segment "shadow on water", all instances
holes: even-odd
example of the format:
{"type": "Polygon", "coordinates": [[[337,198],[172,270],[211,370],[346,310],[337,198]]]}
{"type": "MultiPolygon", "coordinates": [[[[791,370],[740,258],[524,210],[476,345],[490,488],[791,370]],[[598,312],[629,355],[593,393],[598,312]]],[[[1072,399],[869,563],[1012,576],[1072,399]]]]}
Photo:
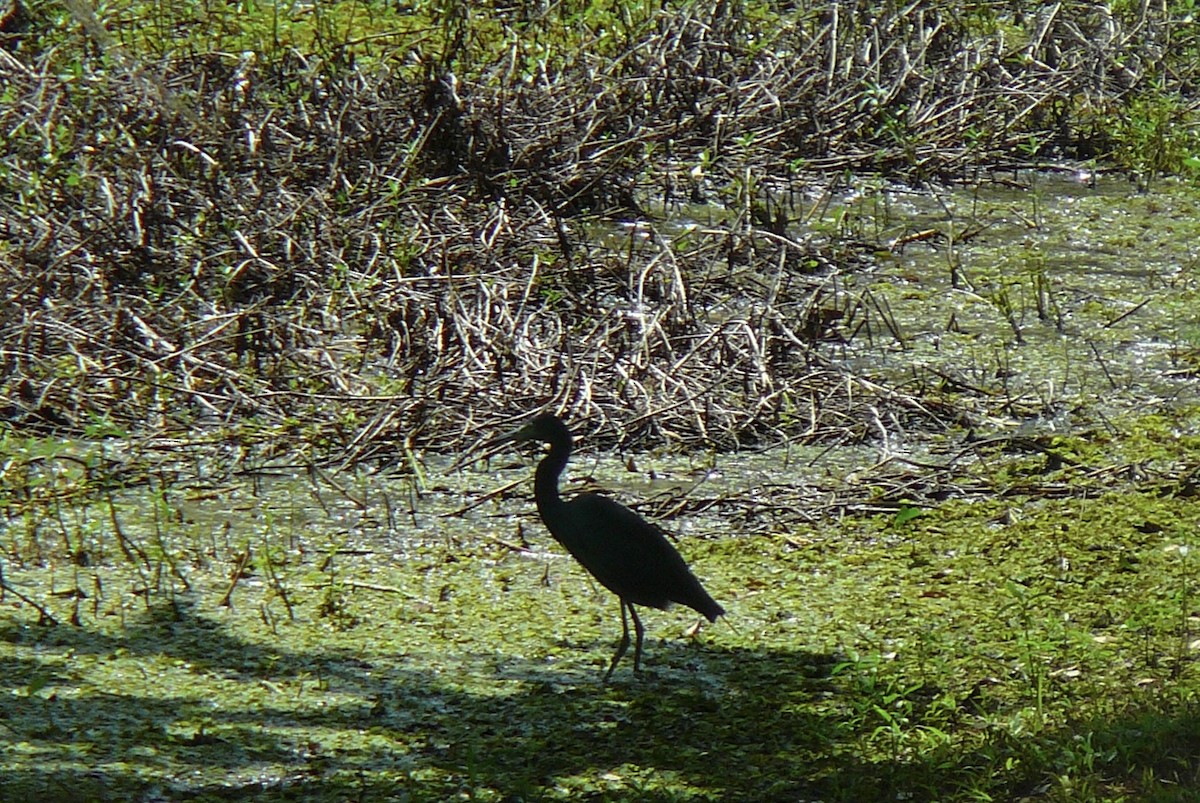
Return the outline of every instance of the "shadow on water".
{"type": "MultiPolygon", "coordinates": [[[[800,652],[725,651],[655,643],[662,671],[620,674],[612,683],[505,658],[503,672],[521,676],[516,693],[462,692],[460,678],[404,668],[402,660],[371,663],[347,651],[290,652],[233,639],[221,626],[182,603],[153,609],[117,638],[79,628],[31,629],[7,625],[0,640],[73,656],[50,676],[36,661],[7,657],[0,664],[11,691],[0,702],[7,751],[30,757],[0,780],[0,798],[66,801],[155,800],[441,800],[453,795],[504,800],[573,799],[662,801],[695,800],[857,800],[957,798],[961,778],[978,777],[980,764],[998,757],[936,748],[864,762],[862,744],[878,735],[848,691],[854,680],[832,655],[800,652]],[[231,688],[227,701],[268,684],[293,695],[296,683],[321,683],[307,706],[215,703],[182,686],[174,697],[142,694],[134,677],[85,696],[72,696],[74,660],[101,661],[115,655],[167,657],[231,688]],[[377,748],[336,749],[337,736],[321,745],[305,735],[315,729],[376,737],[377,748]],[[32,688],[60,690],[51,694],[28,693],[32,688]]],[[[1123,721],[1096,724],[1099,738],[1133,754],[1161,749],[1137,727],[1141,711],[1123,721]]],[[[1046,767],[1012,767],[1002,790],[1013,795],[1033,794],[1046,767]]],[[[1183,718],[1167,725],[1195,746],[1198,729],[1183,718]]],[[[1062,733],[1062,749],[1077,747],[1075,733],[1062,733]]]]}
{"type": "MultiPolygon", "coordinates": [[[[40,648],[101,661],[114,654],[168,656],[197,672],[234,684],[283,683],[319,677],[327,693],[350,692],[353,702],[313,706],[311,712],[257,705],[243,710],[212,707],[183,688],[175,698],[139,695],[135,679],[87,697],[23,695],[17,691],[31,686],[72,688],[70,663],[49,676],[37,662],[8,658],[0,666],[13,692],[0,701],[9,741],[38,756],[27,769],[0,780],[0,800],[33,792],[54,800],[122,800],[144,795],[171,766],[168,799],[220,798],[441,799],[448,778],[464,789],[491,787],[530,800],[559,778],[628,764],[673,773],[691,785],[720,790],[724,773],[747,768],[723,766],[731,744],[780,757],[758,770],[771,773],[794,772],[797,759],[837,741],[836,727],[796,710],[787,712],[772,704],[754,713],[762,698],[739,684],[754,684],[758,665],[828,663],[828,657],[727,655],[735,670],[714,680],[724,688],[719,697],[679,676],[663,680],[650,670],[602,684],[598,675],[567,674],[507,660],[507,670],[526,679],[517,695],[481,696],[456,690],[455,678],[370,663],[344,651],[302,655],[234,640],[219,626],[184,604],[154,609],[117,639],[80,629],[31,630],[8,625],[0,639],[11,644],[37,638],[40,648]],[[407,755],[317,753],[299,737],[310,727],[406,733],[407,755]],[[188,768],[228,770],[231,783],[190,784],[188,768]],[[422,774],[437,769],[440,779],[432,789],[423,789],[422,774]],[[758,721],[764,728],[759,733],[739,733],[745,721],[758,721]],[[260,782],[245,781],[259,765],[264,771],[260,782]],[[779,727],[780,721],[797,719],[795,728],[779,727]],[[790,730],[805,737],[779,739],[790,730]]],[[[791,692],[803,698],[809,679],[798,669],[791,692]]],[[[658,800],[650,791],[639,799],[658,800]]]]}

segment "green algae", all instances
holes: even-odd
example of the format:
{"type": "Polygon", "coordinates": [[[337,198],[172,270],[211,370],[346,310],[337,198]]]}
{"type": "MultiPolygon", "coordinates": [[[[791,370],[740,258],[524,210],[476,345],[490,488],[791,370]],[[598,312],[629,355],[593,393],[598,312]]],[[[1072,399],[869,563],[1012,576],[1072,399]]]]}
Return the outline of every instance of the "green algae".
{"type": "MultiPolygon", "coordinates": [[[[171,799],[329,799],[632,800],[873,799],[895,792],[923,799],[1006,799],[1040,789],[1054,800],[1110,799],[1152,793],[1165,799],[1194,772],[1197,634],[1197,509],[1185,486],[1114,479],[1109,491],[1052,497],[1019,494],[925,504],[919,516],[870,515],[737,536],[737,522],[692,515],[680,548],[730,616],[689,636],[697,617],[689,611],[647,612],[648,639],[643,673],[623,667],[608,686],[600,681],[618,631],[616,602],[548,541],[523,497],[494,504],[461,527],[435,515],[453,509],[488,473],[445,475],[444,491],[422,496],[417,527],[360,529],[351,540],[335,507],[324,524],[312,511],[295,510],[303,527],[259,514],[238,524],[256,550],[276,549],[274,582],[260,569],[246,572],[222,607],[227,584],[219,575],[241,546],[236,541],[186,568],[146,589],[144,573],[107,567],[77,567],[79,594],[48,597],[61,625],[37,626],[35,611],[7,596],[0,652],[10,693],[0,700],[8,744],[2,757],[5,796],[115,801],[156,789],[171,799]]],[[[1194,417],[1131,420],[1123,437],[1059,445],[1078,461],[1055,475],[1066,486],[1132,451],[1145,452],[1147,469],[1197,465],[1197,438],[1171,436],[1194,417]]],[[[7,561],[6,580],[32,592],[50,581],[48,569],[7,561]]],[[[261,488],[263,509],[303,495],[302,485],[261,488]]],[[[645,456],[663,481],[672,474],[670,458],[645,456]]],[[[735,459],[721,459],[722,482],[738,483],[735,459]]],[[[130,502],[126,535],[142,538],[130,502]]],[[[624,494],[601,460],[590,465],[624,494]]],[[[71,588],[60,571],[53,587],[71,588]]]]}

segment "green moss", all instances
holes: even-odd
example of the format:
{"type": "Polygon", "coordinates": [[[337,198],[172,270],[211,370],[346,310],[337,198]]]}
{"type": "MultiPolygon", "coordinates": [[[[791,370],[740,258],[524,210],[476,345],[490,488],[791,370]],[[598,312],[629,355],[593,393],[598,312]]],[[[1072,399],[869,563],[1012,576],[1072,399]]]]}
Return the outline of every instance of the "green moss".
{"type": "MultiPolygon", "coordinates": [[[[401,532],[402,553],[315,549],[322,536],[269,527],[261,533],[270,558],[234,590],[229,608],[216,605],[228,585],[219,575],[190,569],[191,590],[140,592],[142,573],[106,568],[103,586],[79,608],[80,626],[35,627],[30,613],[12,606],[0,639],[0,660],[11,690],[0,701],[11,744],[3,759],[6,796],[55,795],[74,788],[82,799],[124,799],[157,787],[190,797],[335,800],[351,796],[410,799],[762,800],[780,796],[859,801],[897,793],[926,800],[1011,799],[1041,788],[1062,801],[1165,794],[1196,770],[1193,590],[1199,569],[1194,541],[1200,517],[1191,500],[1150,490],[1081,497],[947,501],[903,522],[886,514],[777,535],[687,541],[680,546],[730,617],[689,640],[690,611],[650,612],[644,672],[621,668],[609,686],[600,681],[619,627],[615,602],[562,555],[535,562],[487,539],[458,536],[456,544],[401,532]],[[267,577],[268,564],[286,591],[293,617],[267,577]],[[269,553],[271,543],[292,543],[287,553],[269,553]]],[[[1195,442],[1164,437],[1170,426],[1152,416],[1129,427],[1163,450],[1162,460],[1194,460],[1195,442]]],[[[69,597],[49,598],[65,622],[74,603],[69,597]]],[[[70,583],[25,570],[22,582],[70,583]]],[[[1118,450],[1128,445],[1114,435],[1099,445],[1118,450]]]]}

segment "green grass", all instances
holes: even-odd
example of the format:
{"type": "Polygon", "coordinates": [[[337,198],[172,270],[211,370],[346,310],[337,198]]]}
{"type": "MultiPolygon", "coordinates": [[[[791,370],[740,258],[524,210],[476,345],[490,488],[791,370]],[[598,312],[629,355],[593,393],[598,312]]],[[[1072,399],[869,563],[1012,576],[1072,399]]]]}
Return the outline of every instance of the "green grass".
{"type": "MultiPolygon", "coordinates": [[[[98,52],[112,63],[135,65],[211,54],[278,65],[296,56],[325,62],[327,69],[387,67],[407,72],[417,81],[430,71],[455,70],[463,79],[489,81],[501,70],[530,83],[544,80],[591,58],[637,62],[636,53],[663,32],[667,19],[691,18],[719,24],[734,56],[746,58],[749,73],[756,55],[796,47],[787,36],[799,30],[818,42],[829,22],[823,3],[734,2],[720,20],[709,20],[706,6],[689,0],[667,4],[652,2],[465,3],[460,0],[420,0],[398,3],[349,0],[327,3],[292,3],[270,0],[159,2],[132,0],[29,2],[35,50],[54,51],[63,68],[83,70],[98,52]]],[[[1147,25],[1143,9],[1114,6],[1108,20],[1128,31],[1126,44],[1103,57],[1122,78],[1114,83],[1101,68],[1072,58],[1057,66],[1080,70],[1099,91],[1065,96],[1030,116],[1022,145],[986,116],[953,135],[954,142],[984,153],[995,138],[1009,140],[1004,150],[1037,159],[1057,149],[1070,148],[1078,158],[1119,165],[1148,179],[1163,173],[1195,172],[1200,146],[1195,109],[1186,92],[1195,74],[1200,42],[1192,24],[1193,2],[1165,4],[1147,25]],[[1172,43],[1166,53],[1158,53],[1164,36],[1172,43]]],[[[975,49],[998,53],[1010,72],[1028,68],[1030,40],[1051,44],[1062,35],[1067,50],[1080,44],[1074,37],[1098,25],[1088,9],[1063,9],[1056,15],[1066,26],[1042,31],[1039,3],[1007,6],[935,4],[928,12],[938,19],[940,40],[930,51],[975,49]]],[[[943,146],[928,139],[931,125],[910,125],[915,111],[889,83],[897,76],[876,73],[855,79],[862,108],[878,109],[873,121],[851,138],[901,147],[915,168],[921,148],[943,146]]],[[[883,3],[878,18],[847,26],[843,46],[865,46],[874,37],[924,24],[883,3]],[[869,29],[881,19],[886,23],[878,32],[869,29]]],[[[1015,101],[1007,111],[1025,116],[1031,111],[1015,101]]],[[[957,72],[961,67],[951,59],[944,68],[957,72]]],[[[755,136],[752,131],[740,143],[748,148],[755,136]]],[[[932,43],[919,40],[921,51],[932,43]]]]}

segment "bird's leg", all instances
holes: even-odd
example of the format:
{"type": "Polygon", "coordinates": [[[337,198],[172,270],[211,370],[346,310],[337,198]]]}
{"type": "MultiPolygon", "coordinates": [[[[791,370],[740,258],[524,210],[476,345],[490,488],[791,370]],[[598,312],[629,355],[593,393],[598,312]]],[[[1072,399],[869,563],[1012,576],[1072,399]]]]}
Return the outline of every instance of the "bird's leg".
{"type": "MultiPolygon", "coordinates": [[[[609,680],[620,660],[626,652],[630,642],[628,630],[628,623],[626,613],[626,603],[624,599],[619,599],[621,610],[623,631],[621,640],[615,653],[611,661],[610,666],[604,678],[605,683],[609,680]]],[[[640,624],[634,613],[635,625],[639,629],[638,638],[638,643],[636,655],[640,656],[641,638],[640,624]]]]}
{"type": "Polygon", "coordinates": [[[636,636],[634,672],[640,671],[640,662],[642,651],[642,647],[645,630],[632,604],[628,604],[627,606],[634,623],[636,636]]]}

